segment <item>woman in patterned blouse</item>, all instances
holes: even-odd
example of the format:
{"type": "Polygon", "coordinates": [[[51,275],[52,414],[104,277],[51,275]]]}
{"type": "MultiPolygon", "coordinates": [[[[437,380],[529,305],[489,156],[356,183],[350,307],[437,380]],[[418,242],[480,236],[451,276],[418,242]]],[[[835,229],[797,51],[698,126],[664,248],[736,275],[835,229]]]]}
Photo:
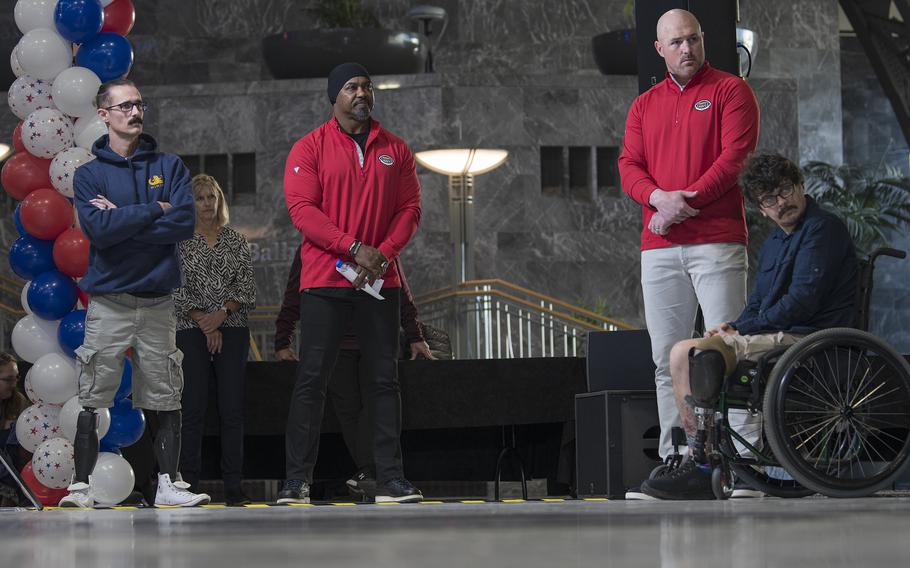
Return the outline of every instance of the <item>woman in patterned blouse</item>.
{"type": "Polygon", "coordinates": [[[183,439],[180,468],[184,478],[195,489],[200,479],[201,451],[210,376],[214,375],[221,432],[221,465],[227,505],[239,505],[250,503],[241,490],[243,459],[243,425],[245,368],[249,347],[248,313],[255,307],[256,291],[248,242],[243,235],[227,226],[229,215],[223,192],[215,179],[207,175],[196,175],[192,181],[196,213],[194,237],[180,243],[180,255],[185,284],[174,293],[177,316],[177,346],[184,353],[183,365],[185,384],[183,392],[183,439]]]}

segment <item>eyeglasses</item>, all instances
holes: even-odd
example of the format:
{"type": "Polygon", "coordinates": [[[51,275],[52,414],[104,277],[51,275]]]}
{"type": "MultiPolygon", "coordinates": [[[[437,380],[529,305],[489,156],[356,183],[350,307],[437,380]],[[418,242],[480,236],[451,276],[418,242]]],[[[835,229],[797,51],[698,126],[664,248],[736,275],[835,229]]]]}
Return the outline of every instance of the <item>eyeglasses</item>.
{"type": "Polygon", "coordinates": [[[775,206],[780,198],[786,199],[793,195],[795,191],[795,186],[791,185],[787,185],[781,188],[780,188],[778,192],[764,195],[759,199],[759,204],[761,207],[770,208],[775,206]]]}
{"type": "Polygon", "coordinates": [[[142,112],[147,111],[148,107],[147,103],[140,101],[126,101],[121,103],[107,107],[102,107],[106,110],[118,110],[125,113],[129,113],[135,107],[142,112]]]}

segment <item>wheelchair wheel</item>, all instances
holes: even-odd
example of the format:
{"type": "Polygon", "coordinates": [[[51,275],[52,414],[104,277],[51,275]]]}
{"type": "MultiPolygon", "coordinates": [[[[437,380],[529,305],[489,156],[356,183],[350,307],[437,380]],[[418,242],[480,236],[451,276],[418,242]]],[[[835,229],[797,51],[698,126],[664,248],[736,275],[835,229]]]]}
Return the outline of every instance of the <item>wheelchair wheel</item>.
{"type": "Polygon", "coordinates": [[[848,328],[835,328],[811,334],[792,347],[779,359],[768,379],[763,403],[767,438],[773,452],[780,463],[801,485],[830,497],[861,497],[890,486],[900,474],[910,454],[910,367],[904,358],[881,340],[866,332],[848,328]]]}
{"type": "Polygon", "coordinates": [[[733,481],[730,470],[722,465],[717,465],[712,470],[711,482],[712,490],[716,499],[721,500],[729,499],[733,492],[733,481]]]}

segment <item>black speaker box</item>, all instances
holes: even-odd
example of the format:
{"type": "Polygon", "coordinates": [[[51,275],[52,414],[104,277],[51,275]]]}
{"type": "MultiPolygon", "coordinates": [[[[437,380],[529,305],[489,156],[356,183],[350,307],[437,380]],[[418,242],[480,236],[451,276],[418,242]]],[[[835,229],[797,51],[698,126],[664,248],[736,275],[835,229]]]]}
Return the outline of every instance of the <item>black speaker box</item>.
{"type": "Polygon", "coordinates": [[[706,58],[713,67],[726,71],[735,75],[739,75],[739,58],[736,46],[737,0],[636,0],[635,7],[639,85],[639,92],[643,93],[655,84],[663,80],[666,72],[666,65],[654,48],[657,21],[666,11],[676,8],[686,9],[694,14],[699,21],[705,36],[705,44],[706,58]]]}
{"type": "Polygon", "coordinates": [[[655,366],[652,359],[650,338],[646,330],[588,332],[586,361],[587,387],[588,392],[607,390],[639,390],[646,391],[655,389],[655,366]]]}
{"type": "Polygon", "coordinates": [[[634,391],[601,391],[576,395],[576,485],[578,497],[605,496],[611,498],[623,498],[627,489],[638,485],[647,478],[652,469],[661,463],[658,456],[659,424],[655,392],[634,391]]]}

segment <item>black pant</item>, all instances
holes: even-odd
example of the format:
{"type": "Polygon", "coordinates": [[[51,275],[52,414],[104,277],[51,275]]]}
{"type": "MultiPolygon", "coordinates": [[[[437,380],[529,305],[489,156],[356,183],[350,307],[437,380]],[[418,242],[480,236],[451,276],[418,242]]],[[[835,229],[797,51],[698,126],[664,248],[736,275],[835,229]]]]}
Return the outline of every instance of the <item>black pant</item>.
{"type": "Polygon", "coordinates": [[[220,417],[221,469],[226,489],[240,489],[243,465],[244,386],[246,365],[249,347],[249,329],[245,327],[222,327],[222,348],[220,353],[212,354],[208,351],[204,334],[197,328],[177,331],[177,346],[183,353],[184,387],[182,397],[182,443],[180,469],[185,481],[196,487],[200,475],[205,415],[208,403],[208,384],[213,371],[216,385],[218,412],[220,417]]]}
{"type": "Polygon", "coordinates": [[[301,323],[299,364],[289,412],[286,436],[286,474],[288,479],[302,479],[311,483],[318,450],[328,380],[336,363],[343,334],[352,322],[360,347],[359,376],[366,386],[367,408],[373,424],[373,452],[378,483],[403,476],[400,454],[401,409],[400,390],[397,375],[397,362],[399,315],[399,289],[383,289],[384,302],[352,288],[314,288],[301,292],[300,313],[301,323]]]}
{"type": "Polygon", "coordinates": [[[369,405],[364,403],[369,399],[368,385],[360,371],[361,356],[359,350],[345,350],[340,350],[335,367],[327,386],[328,397],[331,401],[340,424],[344,441],[358,469],[362,469],[373,465],[373,437],[372,418],[369,412],[369,405]]]}

